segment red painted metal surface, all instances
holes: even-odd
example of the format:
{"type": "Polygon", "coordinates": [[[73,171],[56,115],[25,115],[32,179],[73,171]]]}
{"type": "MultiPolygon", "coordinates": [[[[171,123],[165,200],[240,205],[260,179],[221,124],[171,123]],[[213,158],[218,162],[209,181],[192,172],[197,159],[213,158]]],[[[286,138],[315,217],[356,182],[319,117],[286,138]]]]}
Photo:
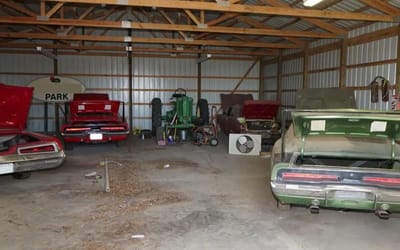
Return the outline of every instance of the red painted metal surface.
{"type": "Polygon", "coordinates": [[[22,130],[26,128],[27,117],[29,112],[32,97],[33,93],[33,88],[29,87],[8,85],[0,83],[0,129],[7,129],[22,130]]]}

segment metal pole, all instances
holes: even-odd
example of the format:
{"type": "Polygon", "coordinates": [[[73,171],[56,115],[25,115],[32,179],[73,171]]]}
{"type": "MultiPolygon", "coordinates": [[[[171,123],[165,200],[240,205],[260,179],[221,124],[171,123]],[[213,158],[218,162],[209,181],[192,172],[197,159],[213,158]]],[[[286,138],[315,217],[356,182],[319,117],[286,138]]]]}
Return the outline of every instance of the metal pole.
{"type": "Polygon", "coordinates": [[[286,124],[285,113],[287,113],[287,110],[283,109],[285,110],[282,110],[282,115],[281,120],[282,118],[281,135],[281,161],[285,160],[284,159],[285,145],[285,140],[286,124]]]}
{"type": "MultiPolygon", "coordinates": [[[[127,51],[128,59],[128,70],[129,78],[128,76],[129,94],[129,120],[130,130],[132,133],[133,129],[133,106],[132,108],[133,102],[133,92],[132,94],[133,88],[133,81],[132,56],[132,42],[128,43],[128,53],[127,51]]],[[[130,28],[128,31],[128,36],[131,37],[132,37],[132,31],[130,28]]]]}
{"type": "Polygon", "coordinates": [[[104,177],[105,175],[104,182],[105,182],[104,185],[104,191],[108,193],[109,192],[111,191],[110,187],[109,178],[108,161],[106,157],[105,156],[104,162],[105,170],[104,170],[105,172],[104,177]]]}

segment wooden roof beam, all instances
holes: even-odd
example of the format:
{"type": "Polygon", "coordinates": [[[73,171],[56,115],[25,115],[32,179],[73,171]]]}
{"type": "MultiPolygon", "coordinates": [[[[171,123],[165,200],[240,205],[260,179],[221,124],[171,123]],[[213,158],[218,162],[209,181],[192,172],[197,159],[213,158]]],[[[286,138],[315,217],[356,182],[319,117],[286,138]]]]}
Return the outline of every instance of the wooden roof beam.
{"type": "Polygon", "coordinates": [[[212,40],[196,40],[190,41],[182,39],[152,38],[120,36],[77,35],[71,35],[65,36],[57,34],[45,33],[34,33],[0,32],[0,37],[5,38],[31,39],[48,40],[58,40],[81,41],[113,42],[122,43],[130,42],[134,43],[161,44],[172,44],[204,46],[238,47],[255,48],[272,48],[276,49],[283,48],[300,48],[300,46],[291,44],[274,43],[258,42],[248,42],[248,43],[228,41],[212,40]]]}
{"type": "Polygon", "coordinates": [[[184,10],[184,11],[189,18],[197,25],[201,24],[201,23],[193,13],[189,10],[184,10]]]}
{"type": "Polygon", "coordinates": [[[34,17],[39,15],[38,14],[21,5],[14,2],[15,1],[4,0],[0,0],[0,4],[4,5],[19,12],[28,16],[34,17]]]}
{"type": "Polygon", "coordinates": [[[48,17],[50,17],[54,15],[64,4],[65,3],[59,2],[57,3],[56,3],[54,7],[47,12],[45,16],[48,17]]]}
{"type": "MultiPolygon", "coordinates": [[[[18,43],[0,42],[0,48],[35,48],[36,46],[40,46],[45,49],[54,49],[75,50],[73,51],[80,50],[107,51],[118,51],[125,52],[126,50],[124,45],[119,46],[101,45],[82,45],[74,46],[76,45],[58,44],[36,43],[37,44],[27,43],[18,43]]],[[[272,50],[272,49],[252,51],[236,49],[237,50],[213,50],[208,49],[207,52],[214,54],[229,55],[237,55],[260,56],[273,56],[278,55],[278,50],[272,50]]],[[[178,51],[174,48],[170,48],[138,47],[132,47],[133,51],[146,52],[153,52],[172,53],[197,54],[205,52],[200,49],[185,49],[182,51],[178,51]]]]}
{"type": "MultiPolygon", "coordinates": [[[[272,28],[264,24],[259,22],[256,20],[250,17],[246,16],[240,16],[236,19],[238,19],[254,27],[259,28],[272,28]]],[[[305,42],[299,39],[291,37],[283,37],[287,40],[291,42],[300,46],[304,46],[305,44],[305,42]]]]}
{"type": "MultiPolygon", "coordinates": [[[[159,10],[160,14],[171,24],[173,25],[175,24],[173,20],[169,17],[165,11],[161,10],[159,10]]],[[[183,32],[179,30],[175,30],[185,39],[189,39],[189,37],[183,32]]]]}
{"type": "MultiPolygon", "coordinates": [[[[331,24],[325,22],[320,19],[312,18],[308,18],[302,17],[303,20],[313,24],[323,29],[336,34],[343,35],[347,33],[347,31],[345,30],[340,29],[331,24]]],[[[281,2],[282,1],[276,0],[261,0],[262,2],[267,3],[275,7],[289,7],[289,5],[281,2]]]]}
{"type": "Polygon", "coordinates": [[[398,19],[400,18],[400,9],[393,6],[384,1],[368,0],[360,0],[362,3],[389,15],[390,15],[395,18],[398,19]]]}
{"type": "Polygon", "coordinates": [[[122,25],[121,21],[91,20],[61,19],[51,18],[48,20],[37,20],[36,18],[22,17],[0,17],[0,23],[25,24],[50,25],[75,26],[88,27],[105,28],[126,29],[151,30],[174,31],[201,32],[226,34],[249,35],[272,36],[298,37],[317,38],[337,38],[337,35],[329,33],[321,33],[305,31],[296,31],[280,30],[264,28],[261,29],[257,28],[244,28],[236,27],[214,26],[202,28],[192,25],[165,24],[157,23],[145,23],[131,22],[130,27],[122,25]]]}
{"type": "MultiPolygon", "coordinates": [[[[79,16],[78,20],[82,20],[86,17],[93,11],[94,7],[90,7],[83,12],[85,13],[83,13],[79,16]]],[[[75,27],[73,26],[69,26],[64,32],[65,34],[69,34],[72,30],[75,27]]]]}
{"type": "Polygon", "coordinates": [[[145,0],[127,0],[123,1],[117,0],[64,0],[60,1],[56,0],[47,0],[53,2],[75,3],[94,4],[104,4],[113,5],[130,6],[153,7],[179,9],[199,10],[241,13],[271,15],[292,16],[315,18],[349,20],[353,20],[385,22],[393,22],[394,18],[388,15],[381,15],[362,13],[356,13],[333,11],[309,9],[305,9],[276,7],[260,6],[241,4],[229,4],[229,6],[225,6],[221,4],[210,2],[192,1],[182,0],[184,1],[174,0],[155,0],[151,1],[145,0]]]}

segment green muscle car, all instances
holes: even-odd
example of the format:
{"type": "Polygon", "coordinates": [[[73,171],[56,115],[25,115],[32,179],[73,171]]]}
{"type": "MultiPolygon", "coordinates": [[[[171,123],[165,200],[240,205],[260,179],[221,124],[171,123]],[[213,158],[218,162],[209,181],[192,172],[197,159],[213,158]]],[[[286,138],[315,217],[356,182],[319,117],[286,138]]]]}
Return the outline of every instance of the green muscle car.
{"type": "Polygon", "coordinates": [[[374,211],[380,218],[385,219],[389,218],[391,212],[400,212],[400,114],[395,112],[387,112],[367,111],[355,109],[297,109],[291,111],[292,123],[281,139],[276,142],[272,151],[270,186],[278,202],[278,207],[286,207],[292,204],[308,206],[312,213],[318,213],[320,207],[365,210],[374,211]]]}

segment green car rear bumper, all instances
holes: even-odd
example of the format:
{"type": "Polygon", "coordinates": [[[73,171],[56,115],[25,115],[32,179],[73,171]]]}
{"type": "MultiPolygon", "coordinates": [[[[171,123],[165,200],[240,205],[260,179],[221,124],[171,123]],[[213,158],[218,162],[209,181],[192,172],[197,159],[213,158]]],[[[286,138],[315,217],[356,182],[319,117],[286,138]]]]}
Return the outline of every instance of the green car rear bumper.
{"type": "Polygon", "coordinates": [[[392,212],[400,212],[400,190],[371,187],[357,186],[331,185],[303,185],[279,183],[272,181],[270,183],[272,191],[277,199],[283,203],[290,204],[308,206],[317,205],[321,207],[363,210],[368,210],[372,211],[379,210],[384,210],[392,212]]]}

